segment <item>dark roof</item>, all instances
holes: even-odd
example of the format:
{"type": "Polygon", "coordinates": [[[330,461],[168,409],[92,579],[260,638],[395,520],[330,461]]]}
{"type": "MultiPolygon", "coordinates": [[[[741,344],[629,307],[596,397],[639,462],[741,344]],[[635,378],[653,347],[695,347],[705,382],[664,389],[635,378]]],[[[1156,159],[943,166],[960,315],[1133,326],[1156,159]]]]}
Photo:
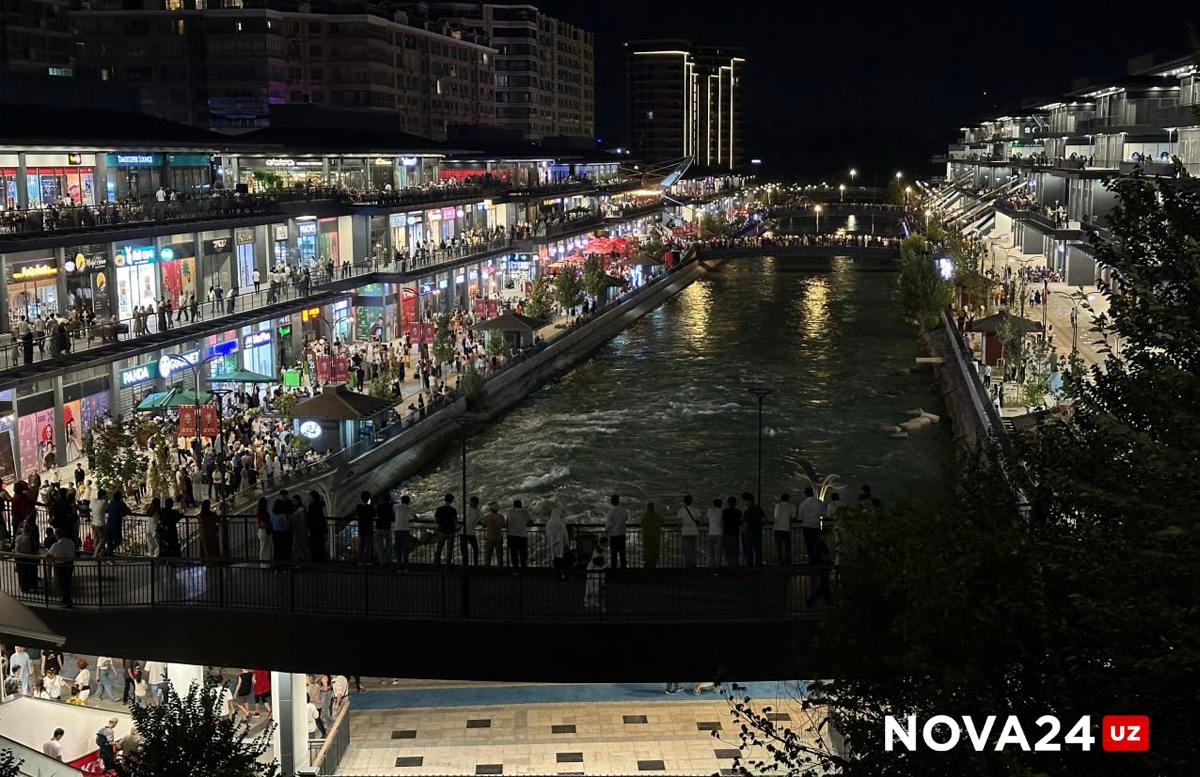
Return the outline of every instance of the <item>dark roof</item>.
{"type": "Polygon", "coordinates": [[[476,324],[472,328],[478,331],[518,331],[535,332],[546,324],[544,322],[536,318],[513,312],[506,312],[496,317],[476,324]]]}
{"type": "Polygon", "coordinates": [[[352,391],[343,384],[325,385],[320,394],[297,404],[292,413],[293,417],[299,418],[336,421],[369,419],[387,411],[394,405],[391,401],[362,394],[352,391]]]}
{"type": "Polygon", "coordinates": [[[43,146],[66,146],[140,149],[181,148],[215,150],[228,142],[228,137],[209,131],[139,113],[81,108],[65,109],[38,105],[0,104],[0,144],[43,146]]]}
{"type": "Polygon", "coordinates": [[[376,128],[359,128],[328,126],[316,126],[274,125],[268,127],[232,136],[226,136],[226,142],[239,145],[260,146],[266,149],[284,149],[293,153],[305,152],[320,153],[341,152],[378,153],[413,152],[446,153],[450,150],[442,143],[400,131],[383,130],[376,128]]]}
{"type": "Polygon", "coordinates": [[[985,332],[998,333],[1007,320],[1019,333],[1042,332],[1042,323],[1011,314],[1004,309],[998,313],[988,317],[976,320],[970,323],[969,330],[975,332],[985,332]]]}

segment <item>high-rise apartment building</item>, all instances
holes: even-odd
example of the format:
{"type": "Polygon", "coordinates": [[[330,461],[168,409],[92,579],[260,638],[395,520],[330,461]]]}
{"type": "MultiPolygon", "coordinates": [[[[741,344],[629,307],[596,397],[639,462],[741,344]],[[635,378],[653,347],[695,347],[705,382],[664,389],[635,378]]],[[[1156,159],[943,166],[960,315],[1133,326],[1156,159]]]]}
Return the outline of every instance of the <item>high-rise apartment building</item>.
{"type": "Polygon", "coordinates": [[[70,75],[72,59],[72,39],[68,16],[70,3],[65,0],[0,0],[0,69],[21,73],[62,76],[70,75]]]}
{"type": "Polygon", "coordinates": [[[129,9],[129,0],[93,0],[89,9],[72,13],[78,36],[77,57],[80,71],[141,85],[144,111],[169,119],[214,127],[261,126],[268,123],[269,106],[298,103],[395,113],[399,129],[417,135],[443,140],[448,124],[491,124],[495,122],[494,79],[495,50],[474,40],[466,31],[444,36],[400,12],[389,18],[367,13],[344,13],[345,6],[295,0],[268,0],[254,8],[242,7],[242,0],[228,0],[219,8],[203,0],[141,0],[140,8],[129,9]]]}
{"type": "Polygon", "coordinates": [[[627,113],[630,145],[634,155],[647,160],[662,160],[690,156],[699,165],[732,169],[744,164],[743,125],[744,107],[742,77],[745,61],[740,49],[722,46],[697,46],[685,39],[627,42],[627,113]]]}
{"type": "Polygon", "coordinates": [[[500,126],[520,131],[526,138],[537,139],[554,136],[591,137],[594,133],[594,50],[592,33],[542,13],[535,6],[461,2],[437,2],[408,5],[418,14],[437,20],[449,35],[459,31],[474,33],[496,49],[496,121],[500,126]]]}

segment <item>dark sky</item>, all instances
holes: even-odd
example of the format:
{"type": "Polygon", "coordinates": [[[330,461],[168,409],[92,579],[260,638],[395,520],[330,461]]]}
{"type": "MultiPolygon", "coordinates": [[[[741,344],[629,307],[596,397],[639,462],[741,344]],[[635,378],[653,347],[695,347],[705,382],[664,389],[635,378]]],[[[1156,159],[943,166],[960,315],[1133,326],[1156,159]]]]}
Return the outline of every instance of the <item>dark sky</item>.
{"type": "Polygon", "coordinates": [[[624,139],[623,41],[648,37],[685,37],[697,42],[739,45],[748,51],[747,154],[763,158],[768,168],[813,176],[836,176],[850,165],[858,166],[862,182],[877,173],[881,180],[899,168],[918,174],[932,172],[927,157],[944,149],[961,126],[1017,106],[1024,97],[1054,96],[1068,89],[1077,76],[1123,74],[1127,59],[1151,51],[1178,55],[1188,51],[1189,25],[1200,23],[1200,1],[1162,0],[1143,5],[1108,0],[956,3],[830,1],[698,0],[540,0],[539,8],[596,33],[597,133],[607,142],[624,139]]]}

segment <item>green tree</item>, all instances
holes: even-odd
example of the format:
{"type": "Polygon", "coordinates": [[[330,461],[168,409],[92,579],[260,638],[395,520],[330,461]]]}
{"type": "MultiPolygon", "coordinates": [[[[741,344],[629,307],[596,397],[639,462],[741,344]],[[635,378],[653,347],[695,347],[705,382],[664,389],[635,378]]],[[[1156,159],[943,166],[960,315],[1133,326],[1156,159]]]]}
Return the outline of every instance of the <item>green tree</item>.
{"type": "Polygon", "coordinates": [[[494,357],[498,357],[506,355],[508,351],[508,346],[502,332],[494,331],[488,332],[486,343],[486,351],[489,356],[494,357]]]}
{"type": "Polygon", "coordinates": [[[583,291],[578,277],[572,268],[563,267],[555,277],[555,300],[567,315],[583,302],[583,291]]]}
{"type": "Polygon", "coordinates": [[[701,217],[699,228],[699,235],[701,239],[717,238],[725,236],[728,232],[729,228],[729,224],[724,214],[720,213],[706,214],[701,217]]]}
{"type": "Polygon", "coordinates": [[[431,350],[434,360],[439,365],[452,361],[457,351],[453,332],[451,328],[449,315],[444,313],[436,318],[436,331],[431,350]]]}
{"type": "Polygon", "coordinates": [[[1031,408],[1046,407],[1050,392],[1051,372],[1051,355],[1052,349],[1047,340],[1040,337],[1029,341],[1022,350],[1022,365],[1024,369],[1024,378],[1022,386],[1022,398],[1025,405],[1031,408]]]}
{"type": "Polygon", "coordinates": [[[129,777],[273,777],[279,773],[275,760],[264,762],[263,758],[271,749],[274,724],[270,724],[252,737],[248,720],[237,716],[223,717],[220,713],[221,698],[216,688],[205,688],[194,682],[183,697],[167,684],[162,704],[150,706],[131,705],[129,709],[140,740],[125,769],[129,777]]]}
{"type": "Polygon", "coordinates": [[[119,489],[128,494],[133,483],[147,475],[147,459],[144,445],[139,441],[138,424],[134,419],[93,427],[93,446],[94,463],[92,467],[93,482],[96,487],[105,489],[110,493],[119,489]]]}
{"type": "Polygon", "coordinates": [[[177,444],[174,435],[161,428],[156,428],[150,440],[149,457],[149,466],[147,472],[147,492],[150,497],[157,496],[164,499],[174,493],[175,480],[173,463],[177,444]]]}
{"type": "Polygon", "coordinates": [[[583,264],[581,284],[585,293],[594,299],[599,299],[603,294],[607,284],[606,275],[598,256],[589,256],[583,264]]]}
{"type": "Polygon", "coordinates": [[[0,777],[20,777],[20,767],[25,762],[21,759],[18,759],[12,751],[7,749],[0,751],[0,777]]]}
{"type": "Polygon", "coordinates": [[[469,409],[473,411],[481,410],[486,403],[486,383],[484,377],[473,364],[467,364],[463,369],[461,375],[461,388],[469,409]]]}
{"type": "Polygon", "coordinates": [[[663,256],[665,249],[661,236],[655,231],[651,231],[641,239],[637,252],[637,261],[642,264],[662,264],[664,261],[663,256]]]}
{"type": "Polygon", "coordinates": [[[906,316],[926,329],[936,326],[940,311],[949,304],[952,294],[949,283],[942,277],[934,260],[930,255],[928,245],[923,235],[916,234],[904,239],[901,244],[898,284],[902,307],[906,316]]]}
{"type": "Polygon", "coordinates": [[[286,393],[273,400],[273,406],[276,412],[288,422],[292,421],[295,408],[299,401],[296,395],[291,393],[286,393]]]}
{"type": "Polygon", "coordinates": [[[1195,736],[1195,688],[1200,686],[1200,619],[1195,616],[1195,591],[1200,589],[1200,531],[1194,506],[1200,478],[1200,274],[1200,180],[1131,178],[1110,183],[1119,203],[1110,218],[1111,240],[1097,243],[1098,256],[1122,288],[1101,287],[1111,306],[1094,324],[1100,336],[1122,345],[1106,352],[1104,365],[1067,371],[1063,383],[1072,412],[1047,416],[1035,431],[1015,438],[1007,475],[989,459],[965,459],[955,504],[943,510],[909,506],[839,511],[839,604],[819,633],[822,675],[836,679],[813,684],[808,699],[827,708],[852,755],[827,759],[848,777],[996,775],[1006,777],[1152,777],[1190,773],[1200,761],[1200,741],[1195,736]],[[885,752],[882,741],[883,715],[1024,715],[1030,743],[1045,730],[1034,725],[1037,715],[1056,712],[1066,723],[1059,740],[1079,716],[1133,708],[1154,720],[1154,743],[1135,761],[1088,757],[1068,746],[1060,752],[976,752],[963,746],[949,752],[885,752]],[[1018,509],[1018,492],[1029,506],[1018,509]]]}
{"type": "Polygon", "coordinates": [[[525,314],[543,321],[549,320],[552,312],[552,300],[551,283],[548,276],[542,275],[534,283],[529,296],[525,302],[524,308],[525,314]]]}

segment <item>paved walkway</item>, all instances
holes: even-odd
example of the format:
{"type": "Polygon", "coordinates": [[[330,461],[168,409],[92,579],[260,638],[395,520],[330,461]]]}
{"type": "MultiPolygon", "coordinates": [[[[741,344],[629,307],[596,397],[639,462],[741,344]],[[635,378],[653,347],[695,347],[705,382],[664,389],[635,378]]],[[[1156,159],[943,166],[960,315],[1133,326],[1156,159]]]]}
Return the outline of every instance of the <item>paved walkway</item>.
{"type": "MultiPolygon", "coordinates": [[[[465,685],[373,691],[354,696],[350,716],[351,743],[336,774],[348,775],[473,774],[623,774],[654,773],[711,775],[731,768],[737,755],[737,728],[728,700],[715,692],[664,694],[664,685],[465,685]]],[[[812,730],[822,718],[801,710],[785,683],[751,683],[747,690],[757,708],[769,704],[778,716],[777,725],[793,727],[811,745],[815,740],[812,730]]]]}

